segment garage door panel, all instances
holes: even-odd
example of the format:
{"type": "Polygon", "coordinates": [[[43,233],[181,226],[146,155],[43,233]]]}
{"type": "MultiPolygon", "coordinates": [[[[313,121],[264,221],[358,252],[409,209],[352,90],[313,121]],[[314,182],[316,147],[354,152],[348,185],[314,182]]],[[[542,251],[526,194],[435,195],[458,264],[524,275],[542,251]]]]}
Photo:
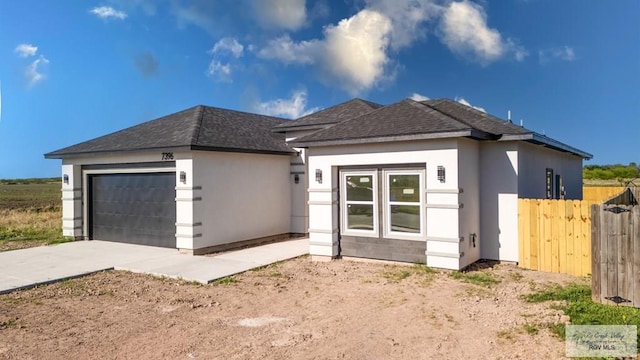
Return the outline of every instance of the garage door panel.
{"type": "Polygon", "coordinates": [[[176,217],[175,196],[175,173],[136,173],[134,174],[98,174],[90,176],[90,217],[91,237],[95,239],[175,248],[175,221],[176,217]]]}

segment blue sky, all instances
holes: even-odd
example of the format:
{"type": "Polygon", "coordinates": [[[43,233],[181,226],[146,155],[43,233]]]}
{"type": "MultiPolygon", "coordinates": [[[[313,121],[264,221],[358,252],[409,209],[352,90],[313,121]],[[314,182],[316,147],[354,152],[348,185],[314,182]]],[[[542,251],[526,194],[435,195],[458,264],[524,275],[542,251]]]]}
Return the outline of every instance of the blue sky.
{"type": "Polygon", "coordinates": [[[292,118],[357,97],[389,105],[406,97],[453,98],[505,119],[510,109],[514,122],[593,154],[595,164],[640,162],[640,1],[531,0],[491,1],[403,0],[244,0],[105,0],[99,1],[55,0],[0,1],[0,78],[2,95],[0,125],[0,178],[60,176],[60,161],[43,159],[44,153],[200,104],[292,118]]]}

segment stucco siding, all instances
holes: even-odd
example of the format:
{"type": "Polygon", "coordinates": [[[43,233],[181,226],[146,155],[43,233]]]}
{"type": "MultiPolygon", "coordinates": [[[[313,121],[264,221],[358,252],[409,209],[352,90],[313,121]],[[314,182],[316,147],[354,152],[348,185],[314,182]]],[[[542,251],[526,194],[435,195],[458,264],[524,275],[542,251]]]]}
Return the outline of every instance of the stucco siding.
{"type": "Polygon", "coordinates": [[[464,254],[461,258],[461,267],[464,267],[480,259],[480,153],[480,143],[476,141],[468,139],[460,139],[458,142],[458,148],[459,186],[461,190],[459,197],[460,203],[464,204],[460,211],[460,223],[459,225],[461,242],[460,249],[464,254]],[[472,238],[472,234],[475,235],[475,243],[472,238]]]}
{"type": "Polygon", "coordinates": [[[290,232],[291,196],[290,173],[290,157],[274,155],[194,151],[193,156],[193,187],[199,189],[201,200],[196,201],[194,213],[201,214],[202,236],[193,238],[194,249],[196,249],[290,232]]]}
{"type": "Polygon", "coordinates": [[[520,198],[535,198],[542,199],[546,198],[546,169],[549,168],[553,170],[555,183],[555,176],[560,174],[565,191],[565,199],[582,199],[582,158],[578,156],[523,142],[519,143],[519,164],[520,168],[518,190],[518,194],[520,198]]]}
{"type": "Polygon", "coordinates": [[[81,166],[73,164],[62,164],[62,178],[67,177],[67,183],[63,181],[61,189],[62,193],[62,230],[63,236],[77,238],[83,237],[83,225],[82,192],[82,181],[81,166]]]}
{"type": "Polygon", "coordinates": [[[480,231],[479,244],[482,258],[487,259],[507,261],[518,261],[518,222],[517,213],[518,183],[518,142],[482,142],[480,146],[480,231]]]}

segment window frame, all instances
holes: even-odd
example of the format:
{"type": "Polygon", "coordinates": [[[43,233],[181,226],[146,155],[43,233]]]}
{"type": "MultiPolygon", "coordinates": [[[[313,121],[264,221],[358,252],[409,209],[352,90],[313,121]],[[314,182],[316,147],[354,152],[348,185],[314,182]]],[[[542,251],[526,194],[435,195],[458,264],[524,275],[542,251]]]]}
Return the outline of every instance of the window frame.
{"type": "Polygon", "coordinates": [[[348,170],[340,172],[340,199],[341,225],[340,227],[342,235],[349,236],[370,237],[379,238],[379,204],[378,181],[378,171],[374,169],[371,170],[348,170]],[[349,229],[348,213],[347,209],[350,204],[359,205],[367,205],[371,204],[373,207],[373,230],[349,229]],[[347,177],[351,176],[370,176],[372,180],[372,201],[367,201],[347,200],[347,177]]]}
{"type": "Polygon", "coordinates": [[[426,224],[425,217],[426,213],[425,198],[425,169],[382,169],[384,195],[383,196],[383,207],[382,211],[384,238],[407,240],[426,240],[426,224]],[[389,184],[389,177],[393,175],[419,175],[418,187],[419,195],[419,202],[411,202],[391,201],[389,198],[390,189],[389,184]],[[420,232],[416,233],[393,231],[391,225],[391,205],[401,205],[416,206],[419,208],[420,232]]]}

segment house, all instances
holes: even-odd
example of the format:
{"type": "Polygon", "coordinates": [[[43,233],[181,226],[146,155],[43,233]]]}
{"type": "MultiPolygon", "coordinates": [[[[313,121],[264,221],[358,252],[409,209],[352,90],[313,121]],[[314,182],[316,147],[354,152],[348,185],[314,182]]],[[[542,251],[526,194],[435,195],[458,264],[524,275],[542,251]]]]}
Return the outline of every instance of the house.
{"type": "Polygon", "coordinates": [[[289,233],[308,233],[312,258],[358,257],[409,262],[421,262],[437,268],[460,269],[482,258],[518,262],[517,198],[582,198],[582,161],[592,155],[449,99],[418,101],[407,99],[385,106],[356,98],[292,121],[221,109],[200,106],[45,155],[63,160],[63,229],[66,236],[176,247],[185,252],[199,254],[231,246],[285,236],[289,233]]]}

